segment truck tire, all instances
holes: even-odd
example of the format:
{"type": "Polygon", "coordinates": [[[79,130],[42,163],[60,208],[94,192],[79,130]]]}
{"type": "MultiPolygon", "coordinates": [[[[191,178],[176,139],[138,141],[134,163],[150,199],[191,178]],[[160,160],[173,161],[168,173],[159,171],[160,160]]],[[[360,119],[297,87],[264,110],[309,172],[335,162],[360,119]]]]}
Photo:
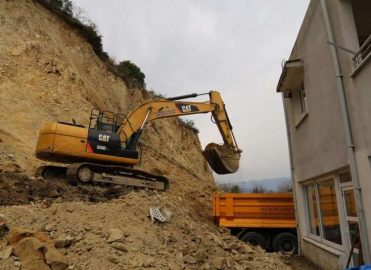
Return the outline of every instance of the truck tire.
{"type": "Polygon", "coordinates": [[[294,234],[285,232],[287,233],[282,233],[276,236],[274,240],[273,241],[273,247],[276,252],[281,252],[284,254],[290,255],[294,255],[298,253],[298,242],[297,238],[294,234]]]}
{"type": "Polygon", "coordinates": [[[267,245],[267,244],[263,236],[260,234],[256,232],[249,232],[245,234],[241,237],[241,239],[242,241],[248,243],[249,243],[254,246],[258,246],[259,245],[262,249],[266,249],[267,245]]]}

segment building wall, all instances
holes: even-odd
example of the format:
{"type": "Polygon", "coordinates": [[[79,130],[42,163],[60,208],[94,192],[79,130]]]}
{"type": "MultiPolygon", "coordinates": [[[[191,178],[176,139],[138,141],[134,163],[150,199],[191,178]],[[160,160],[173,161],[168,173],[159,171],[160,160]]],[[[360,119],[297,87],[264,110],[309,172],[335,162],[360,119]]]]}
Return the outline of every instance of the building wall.
{"type": "Polygon", "coordinates": [[[344,256],[339,256],[335,255],[332,253],[319,248],[316,246],[306,241],[303,241],[302,246],[302,251],[305,256],[312,261],[318,264],[318,262],[327,262],[321,267],[325,270],[343,269],[343,262],[345,258],[344,256]]]}
{"type": "Polygon", "coordinates": [[[336,169],[348,164],[347,152],[345,136],[341,114],[340,100],[338,94],[334,68],[330,49],[327,43],[327,33],[324,25],[324,21],[321,7],[318,0],[311,2],[310,6],[298,37],[292,52],[290,59],[302,59],[304,63],[304,83],[306,91],[308,108],[308,115],[304,121],[297,127],[299,109],[298,94],[294,91],[292,99],[285,99],[285,104],[288,113],[294,160],[294,166],[295,180],[300,181],[305,180],[336,169]]]}
{"type": "MultiPolygon", "coordinates": [[[[345,233],[346,227],[343,223],[341,227],[343,242],[343,247],[338,250],[315,241],[308,241],[308,226],[304,188],[302,184],[311,179],[316,179],[321,176],[348,167],[349,159],[337,82],[330,45],[326,43],[328,39],[320,0],[312,0],[309,7],[289,60],[300,59],[304,62],[304,85],[306,90],[308,113],[301,122],[299,95],[297,91],[292,92],[292,98],[284,100],[290,132],[294,171],[293,176],[296,183],[297,205],[300,228],[302,254],[318,264],[324,269],[340,269],[344,268],[349,247],[345,233]]],[[[355,77],[350,78],[350,74],[354,71],[354,62],[350,53],[338,50],[338,54],[346,93],[346,97],[353,138],[355,146],[356,164],[362,189],[363,203],[365,210],[366,224],[371,227],[371,208],[366,206],[371,205],[371,149],[371,61],[369,61],[355,77]]],[[[336,43],[356,51],[359,49],[350,0],[327,0],[327,7],[334,36],[336,43]]],[[[338,202],[339,211],[341,215],[343,205],[338,202]]],[[[371,229],[369,229],[367,238],[371,239],[371,229]]]]}

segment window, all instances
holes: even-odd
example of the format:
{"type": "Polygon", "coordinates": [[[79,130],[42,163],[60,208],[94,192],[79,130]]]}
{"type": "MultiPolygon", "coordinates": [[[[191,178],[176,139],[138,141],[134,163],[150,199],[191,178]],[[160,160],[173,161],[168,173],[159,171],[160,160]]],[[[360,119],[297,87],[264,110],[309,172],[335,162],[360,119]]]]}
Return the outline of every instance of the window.
{"type": "Polygon", "coordinates": [[[305,196],[307,208],[308,233],[318,240],[327,244],[334,244],[337,246],[342,245],[342,240],[337,197],[334,176],[334,178],[327,178],[323,180],[313,182],[305,186],[305,196]]]}
{"type": "Polygon", "coordinates": [[[302,82],[301,85],[299,89],[299,95],[301,110],[302,115],[307,113],[308,112],[307,109],[307,103],[305,90],[304,85],[302,82]]]}
{"type": "Polygon", "coordinates": [[[307,204],[308,208],[309,222],[309,229],[310,233],[319,236],[319,223],[317,211],[316,192],[314,182],[306,187],[307,204]]]}
{"type": "Polygon", "coordinates": [[[334,179],[330,179],[324,181],[318,182],[318,188],[320,204],[322,221],[323,234],[323,238],[331,242],[341,245],[342,243],[340,226],[339,217],[335,187],[334,179]]]}
{"type": "Polygon", "coordinates": [[[366,63],[366,61],[371,55],[371,18],[370,14],[371,6],[371,1],[356,0],[352,0],[351,3],[354,18],[355,26],[357,34],[359,46],[360,48],[356,56],[356,68],[360,67],[364,63],[366,63]]]}
{"type": "Polygon", "coordinates": [[[371,34],[371,15],[370,17],[371,2],[369,1],[356,0],[352,0],[351,3],[355,22],[358,39],[360,47],[364,44],[367,39],[371,34]]]}

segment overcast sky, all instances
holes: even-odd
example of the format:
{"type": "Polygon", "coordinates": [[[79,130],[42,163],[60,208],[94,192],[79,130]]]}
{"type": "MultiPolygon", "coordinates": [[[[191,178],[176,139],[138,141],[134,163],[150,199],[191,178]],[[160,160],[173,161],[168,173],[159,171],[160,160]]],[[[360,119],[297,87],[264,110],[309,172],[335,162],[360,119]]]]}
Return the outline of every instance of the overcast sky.
{"type": "MultiPolygon", "coordinates": [[[[281,62],[283,58],[288,59],[310,0],[196,0],[138,0],[134,1],[124,0],[74,0],[76,6],[84,8],[91,20],[96,23],[103,38],[104,49],[118,61],[130,60],[139,66],[146,76],[147,88],[167,96],[173,96],[194,93],[203,93],[214,89],[220,92],[228,110],[238,144],[243,151],[239,173],[216,178],[223,181],[242,181],[254,179],[272,178],[290,175],[287,141],[281,96],[275,90],[281,71],[281,62]]],[[[199,136],[204,147],[210,142],[222,143],[222,139],[215,125],[210,122],[210,115],[201,115],[191,116],[200,131],[199,136]]]]}

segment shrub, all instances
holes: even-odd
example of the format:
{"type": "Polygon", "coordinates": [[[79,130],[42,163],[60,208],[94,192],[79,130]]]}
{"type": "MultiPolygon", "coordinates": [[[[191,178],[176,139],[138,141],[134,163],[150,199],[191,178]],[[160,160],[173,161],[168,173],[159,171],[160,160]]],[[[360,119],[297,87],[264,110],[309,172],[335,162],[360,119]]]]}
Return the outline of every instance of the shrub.
{"type": "Polygon", "coordinates": [[[190,119],[183,120],[183,119],[178,117],[178,118],[180,125],[181,125],[191,130],[195,133],[197,134],[199,133],[199,129],[195,126],[195,124],[193,120],[188,120],[190,119]]]}
{"type": "Polygon", "coordinates": [[[124,61],[117,65],[116,66],[115,61],[110,58],[107,52],[105,52],[103,48],[102,37],[99,33],[97,26],[83,14],[83,10],[74,6],[71,0],[33,0],[35,1],[61,18],[68,24],[79,32],[86,41],[91,44],[94,52],[106,65],[111,72],[123,79],[129,88],[135,87],[138,88],[145,89],[146,86],[144,81],[145,77],[144,73],[133,63],[129,61],[124,61]]]}
{"type": "Polygon", "coordinates": [[[117,71],[119,75],[120,76],[125,78],[129,84],[129,87],[141,88],[144,89],[146,88],[145,79],[145,75],[138,66],[133,63],[130,61],[121,61],[117,66],[117,71]]]}
{"type": "Polygon", "coordinates": [[[222,191],[229,193],[240,193],[242,192],[239,186],[237,185],[233,185],[229,183],[222,183],[218,184],[219,188],[223,190],[222,191]]]}

